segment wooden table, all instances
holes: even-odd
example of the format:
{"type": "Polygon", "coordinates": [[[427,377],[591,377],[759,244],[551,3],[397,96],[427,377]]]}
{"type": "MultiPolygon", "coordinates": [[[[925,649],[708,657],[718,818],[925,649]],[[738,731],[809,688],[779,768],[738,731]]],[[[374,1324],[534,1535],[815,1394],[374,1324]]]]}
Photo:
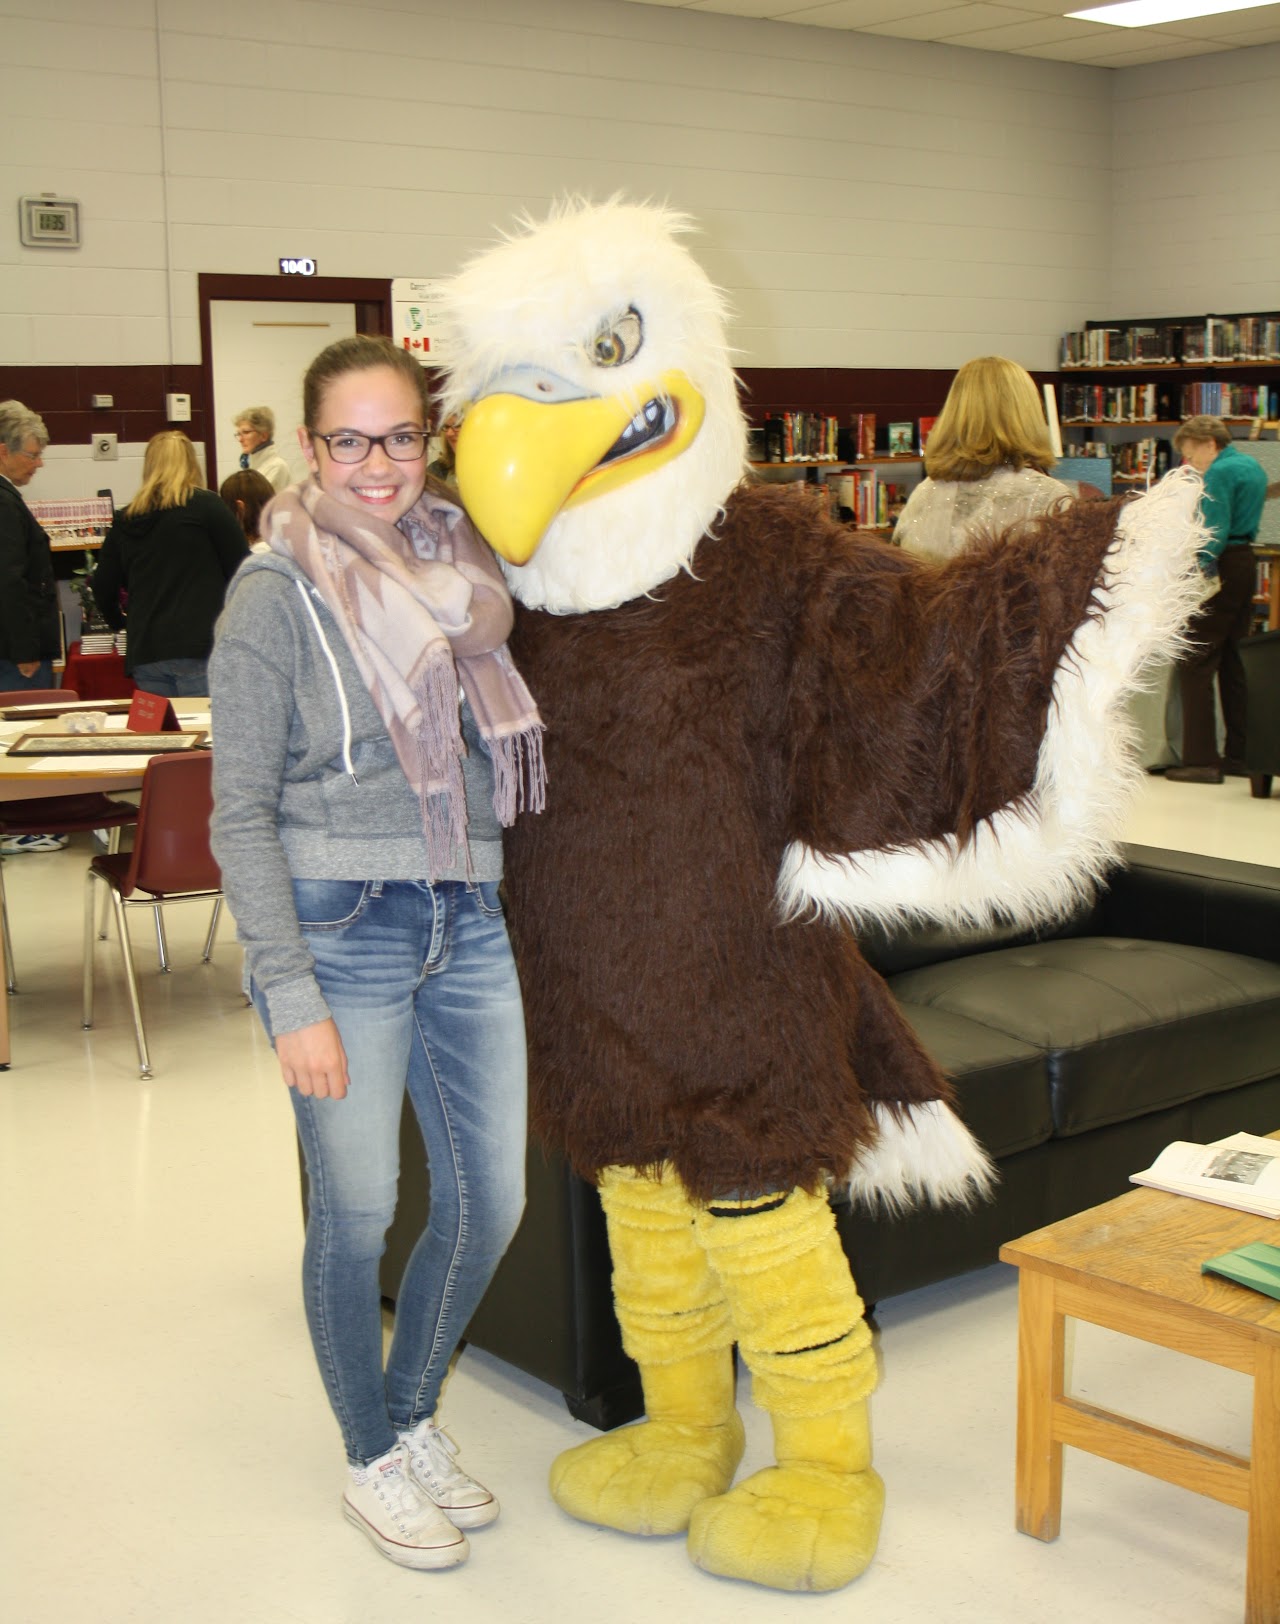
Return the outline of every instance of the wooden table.
{"type": "MultiPolygon", "coordinates": [[[[140,789],[145,769],[136,759],[87,771],[69,764],[65,770],[33,772],[29,759],[12,760],[6,755],[0,755],[0,803],[58,795],[75,795],[89,793],[123,793],[140,789]]],[[[8,1004],[4,988],[7,980],[3,936],[0,931],[0,1069],[6,1069],[11,1061],[8,1004]]],[[[208,717],[210,700],[205,698],[174,699],[173,708],[179,719],[208,717]]],[[[0,731],[6,739],[16,736],[17,724],[0,723],[0,731]]]]}
{"type": "Polygon", "coordinates": [[[1017,1528],[1047,1542],[1061,1530],[1063,1445],[1079,1448],[1242,1509],[1248,1514],[1245,1624],[1276,1624],[1280,1617],[1280,1301],[1199,1271],[1202,1261],[1253,1240],[1280,1242],[1280,1223],[1190,1198],[1144,1188],[1002,1246],[999,1257],[1020,1269],[1016,1490],[1017,1528]],[[1251,1457],[1247,1458],[1189,1440],[1081,1401],[1065,1389],[1065,1318],[1070,1316],[1248,1374],[1254,1381],[1251,1457]]]}

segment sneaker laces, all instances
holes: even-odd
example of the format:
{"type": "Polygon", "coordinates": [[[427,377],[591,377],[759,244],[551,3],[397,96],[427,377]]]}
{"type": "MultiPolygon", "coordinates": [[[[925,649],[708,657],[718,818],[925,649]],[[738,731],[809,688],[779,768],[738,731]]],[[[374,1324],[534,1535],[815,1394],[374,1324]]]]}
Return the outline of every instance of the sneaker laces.
{"type": "Polygon", "coordinates": [[[477,1485],[457,1464],[455,1458],[459,1452],[457,1444],[433,1422],[426,1421],[412,1432],[404,1435],[407,1446],[412,1452],[414,1469],[438,1492],[452,1489],[471,1490],[477,1485]]]}
{"type": "Polygon", "coordinates": [[[397,1448],[352,1475],[357,1483],[372,1482],[377,1493],[390,1510],[410,1520],[418,1519],[428,1507],[407,1470],[405,1453],[402,1448],[397,1448]]]}

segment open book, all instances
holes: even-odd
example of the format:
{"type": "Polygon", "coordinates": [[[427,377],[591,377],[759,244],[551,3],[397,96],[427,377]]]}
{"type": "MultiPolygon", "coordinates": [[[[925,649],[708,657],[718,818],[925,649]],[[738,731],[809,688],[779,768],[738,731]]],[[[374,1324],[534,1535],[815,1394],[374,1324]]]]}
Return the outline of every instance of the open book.
{"type": "Polygon", "coordinates": [[[1280,1141],[1241,1132],[1206,1145],[1176,1140],[1165,1148],[1149,1169],[1131,1176],[1131,1182],[1193,1197],[1271,1218],[1280,1218],[1280,1141]]]}

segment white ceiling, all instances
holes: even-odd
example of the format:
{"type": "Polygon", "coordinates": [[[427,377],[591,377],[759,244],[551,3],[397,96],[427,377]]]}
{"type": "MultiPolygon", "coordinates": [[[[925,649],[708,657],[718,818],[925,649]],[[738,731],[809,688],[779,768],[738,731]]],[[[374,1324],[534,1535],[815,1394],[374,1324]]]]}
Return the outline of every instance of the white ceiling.
{"type": "Polygon", "coordinates": [[[1062,13],[1104,0],[1016,0],[1012,4],[959,0],[802,0],[630,0],[635,3],[858,32],[1115,68],[1280,42],[1280,3],[1240,12],[1188,20],[1156,28],[1128,29],[1074,20],[1062,13]]]}

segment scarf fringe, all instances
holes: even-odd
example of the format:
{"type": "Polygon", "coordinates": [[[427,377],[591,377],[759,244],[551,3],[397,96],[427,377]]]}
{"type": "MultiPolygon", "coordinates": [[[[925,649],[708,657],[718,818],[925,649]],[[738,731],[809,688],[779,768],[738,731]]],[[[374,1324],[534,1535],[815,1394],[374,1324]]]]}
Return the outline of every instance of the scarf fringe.
{"type": "Polygon", "coordinates": [[[541,724],[505,736],[487,740],[494,772],[494,810],[502,827],[510,827],[519,812],[541,813],[545,808],[547,776],[541,724]]]}
{"type": "Polygon", "coordinates": [[[422,822],[433,877],[452,867],[460,849],[465,846],[467,821],[461,761],[463,746],[457,727],[458,686],[452,660],[447,654],[432,657],[429,665],[411,684],[419,712],[419,724],[414,730],[420,773],[422,822]]]}

